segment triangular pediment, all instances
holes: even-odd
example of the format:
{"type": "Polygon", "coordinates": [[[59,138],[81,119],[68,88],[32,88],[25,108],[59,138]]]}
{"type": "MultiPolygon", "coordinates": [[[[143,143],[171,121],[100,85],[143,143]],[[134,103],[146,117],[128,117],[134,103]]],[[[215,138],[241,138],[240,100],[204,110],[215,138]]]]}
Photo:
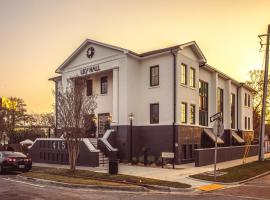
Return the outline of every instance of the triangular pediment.
{"type": "Polygon", "coordinates": [[[206,63],[206,59],[201,50],[197,44],[197,43],[193,41],[182,45],[180,45],[180,50],[179,52],[183,55],[191,59],[196,60],[197,60],[202,63],[206,63]]]}
{"type": "Polygon", "coordinates": [[[73,68],[83,64],[94,62],[98,60],[103,59],[121,54],[121,53],[125,53],[128,51],[125,49],[106,44],[99,42],[93,40],[87,39],[66,59],[62,65],[61,64],[55,72],[60,73],[64,70],[72,69],[73,68]]]}

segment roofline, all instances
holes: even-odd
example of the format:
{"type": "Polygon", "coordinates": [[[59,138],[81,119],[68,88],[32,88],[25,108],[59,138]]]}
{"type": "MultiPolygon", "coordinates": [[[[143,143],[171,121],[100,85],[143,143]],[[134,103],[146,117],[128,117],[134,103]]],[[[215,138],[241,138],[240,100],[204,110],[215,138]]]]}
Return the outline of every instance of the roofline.
{"type": "Polygon", "coordinates": [[[227,75],[224,73],[213,67],[208,64],[203,65],[200,67],[203,67],[210,71],[215,72],[217,72],[219,76],[227,80],[230,80],[237,85],[237,86],[246,88],[247,89],[252,92],[256,92],[256,91],[245,83],[244,82],[240,82],[227,75]]]}
{"type": "Polygon", "coordinates": [[[50,81],[54,81],[55,82],[61,79],[63,77],[61,76],[57,76],[47,79],[50,81]]]}
{"type": "Polygon", "coordinates": [[[70,62],[71,58],[77,55],[80,51],[83,46],[88,43],[94,43],[102,46],[106,46],[110,48],[116,49],[120,51],[122,51],[126,54],[129,54],[134,56],[138,58],[146,58],[146,57],[162,53],[169,52],[173,50],[183,50],[185,47],[194,45],[196,48],[196,53],[203,58],[201,60],[202,63],[206,63],[206,59],[201,50],[195,41],[193,41],[185,43],[178,45],[176,45],[160,49],[149,51],[142,53],[137,53],[133,51],[116,46],[111,45],[93,40],[89,39],[86,39],[67,59],[54,71],[57,73],[61,73],[60,69],[70,62]]]}

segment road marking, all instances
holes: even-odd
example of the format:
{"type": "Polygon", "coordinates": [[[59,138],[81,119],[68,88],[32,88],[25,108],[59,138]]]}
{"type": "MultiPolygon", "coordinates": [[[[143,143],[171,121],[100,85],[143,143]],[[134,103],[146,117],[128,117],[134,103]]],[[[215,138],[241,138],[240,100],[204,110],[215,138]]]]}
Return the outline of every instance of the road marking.
{"type": "Polygon", "coordinates": [[[20,183],[21,183],[33,186],[37,187],[44,188],[45,186],[34,184],[33,184],[26,182],[12,179],[8,178],[1,178],[8,181],[10,181],[20,183]]]}
{"type": "Polygon", "coordinates": [[[198,188],[199,190],[206,191],[210,191],[222,189],[225,187],[219,184],[209,184],[211,185],[207,185],[199,187],[198,188]]]}

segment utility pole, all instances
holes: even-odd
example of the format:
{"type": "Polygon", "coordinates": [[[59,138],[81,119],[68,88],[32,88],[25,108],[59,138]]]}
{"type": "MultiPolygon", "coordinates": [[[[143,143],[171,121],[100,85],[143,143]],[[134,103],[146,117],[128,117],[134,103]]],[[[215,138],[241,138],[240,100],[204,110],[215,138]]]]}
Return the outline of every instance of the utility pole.
{"type": "Polygon", "coordinates": [[[265,129],[265,123],[266,105],[267,90],[268,82],[268,74],[269,56],[269,43],[270,27],[270,23],[268,26],[268,30],[266,35],[261,35],[258,37],[266,36],[267,40],[266,43],[265,62],[264,78],[263,93],[262,105],[261,118],[260,128],[259,147],[259,161],[264,161],[264,147],[265,129]]]}

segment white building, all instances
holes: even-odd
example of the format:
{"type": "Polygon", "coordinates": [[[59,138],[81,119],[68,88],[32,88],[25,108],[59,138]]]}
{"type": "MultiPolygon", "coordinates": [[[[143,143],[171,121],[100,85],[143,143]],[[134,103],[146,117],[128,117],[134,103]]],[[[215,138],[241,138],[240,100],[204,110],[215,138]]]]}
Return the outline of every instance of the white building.
{"type": "Polygon", "coordinates": [[[199,47],[194,41],[179,45],[140,54],[135,53],[129,50],[87,39],[56,70],[61,76],[50,79],[55,81],[57,89],[61,85],[66,88],[68,78],[73,80],[77,77],[85,77],[85,95],[98,94],[96,114],[98,118],[98,131],[101,136],[104,131],[103,123],[112,115],[112,127],[116,129],[115,145],[119,150],[121,159],[129,159],[130,137],[130,129],[129,114],[134,113],[132,138],[133,144],[133,156],[140,156],[143,149],[148,148],[150,154],[158,157],[162,151],[175,151],[178,164],[193,159],[193,150],[196,148],[213,146],[212,129],[213,123],[210,123],[210,116],[218,112],[223,112],[224,134],[219,140],[221,145],[229,145],[242,142],[237,135],[242,136],[248,132],[253,132],[252,99],[252,89],[245,85],[231,78],[227,75],[206,64],[206,59],[199,47]]]}

